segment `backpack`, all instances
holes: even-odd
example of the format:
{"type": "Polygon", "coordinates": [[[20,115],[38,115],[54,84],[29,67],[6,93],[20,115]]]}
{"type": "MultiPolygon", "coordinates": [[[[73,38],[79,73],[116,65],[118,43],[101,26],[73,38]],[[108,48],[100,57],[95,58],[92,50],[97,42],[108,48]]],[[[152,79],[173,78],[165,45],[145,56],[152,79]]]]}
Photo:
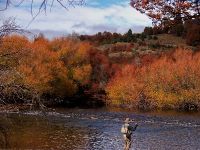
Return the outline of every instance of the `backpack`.
{"type": "Polygon", "coordinates": [[[126,134],[126,136],[130,136],[132,133],[132,132],[129,128],[131,127],[128,125],[122,125],[121,132],[122,134],[126,134]]]}
{"type": "Polygon", "coordinates": [[[127,134],[128,132],[128,126],[122,125],[121,132],[123,134],[127,134]]]}

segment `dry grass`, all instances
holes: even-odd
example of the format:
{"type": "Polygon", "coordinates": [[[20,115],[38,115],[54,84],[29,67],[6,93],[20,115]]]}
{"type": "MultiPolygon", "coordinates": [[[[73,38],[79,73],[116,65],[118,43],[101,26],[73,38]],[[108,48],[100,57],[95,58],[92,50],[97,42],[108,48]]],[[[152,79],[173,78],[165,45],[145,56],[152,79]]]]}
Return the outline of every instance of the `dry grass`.
{"type": "Polygon", "coordinates": [[[186,45],[187,47],[186,40],[181,37],[179,37],[169,34],[159,34],[161,35],[157,35],[158,39],[159,40],[146,40],[147,43],[153,43],[158,42],[163,45],[169,44],[170,45],[182,46],[186,47],[186,45]]]}

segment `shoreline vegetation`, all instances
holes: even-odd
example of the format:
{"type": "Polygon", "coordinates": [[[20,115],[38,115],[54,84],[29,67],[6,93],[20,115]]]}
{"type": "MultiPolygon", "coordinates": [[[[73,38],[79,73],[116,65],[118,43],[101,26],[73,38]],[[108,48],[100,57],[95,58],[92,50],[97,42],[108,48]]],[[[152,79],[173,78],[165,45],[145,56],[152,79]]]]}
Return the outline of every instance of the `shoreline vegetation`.
{"type": "Polygon", "coordinates": [[[200,54],[198,46],[190,46],[185,43],[177,44],[181,41],[184,42],[184,38],[168,34],[160,34],[152,35],[148,33],[134,34],[129,30],[126,34],[122,35],[106,32],[92,36],[83,36],[73,35],[66,37],[62,37],[51,40],[46,39],[42,34],[32,40],[30,40],[24,36],[12,35],[2,37],[0,41],[0,97],[1,109],[10,110],[19,110],[28,109],[51,107],[81,107],[85,108],[96,107],[117,107],[127,109],[148,111],[155,110],[200,111],[200,54]]]}
{"type": "Polygon", "coordinates": [[[128,65],[123,68],[120,73],[116,74],[112,80],[107,84],[108,97],[110,97],[110,105],[114,104],[119,105],[128,104],[132,107],[147,110],[159,109],[166,110],[170,109],[179,110],[187,110],[185,111],[199,110],[200,104],[199,96],[200,92],[200,70],[200,53],[198,52],[195,53],[189,50],[176,49],[173,53],[165,55],[155,59],[154,62],[141,67],[136,67],[133,65],[128,65]]]}
{"type": "MultiPolygon", "coordinates": [[[[19,105],[30,106],[30,109],[38,108],[43,109],[54,106],[75,107],[117,107],[149,111],[154,110],[200,111],[200,20],[199,1],[179,1],[172,3],[169,1],[140,1],[130,0],[130,6],[134,8],[141,13],[147,15],[152,21],[152,27],[145,27],[143,33],[133,33],[131,29],[124,33],[99,32],[93,35],[80,35],[73,33],[65,37],[61,37],[50,40],[40,34],[32,39],[22,36],[23,33],[30,34],[15,23],[15,18],[9,18],[1,23],[0,30],[0,105],[10,108],[9,105],[19,105]]],[[[30,4],[33,21],[42,10],[46,11],[48,7],[47,0],[39,2],[38,14],[35,17],[32,8],[34,0],[30,4]]],[[[65,4],[57,0],[60,6],[67,8],[71,5],[75,6],[79,5],[83,5],[83,1],[73,4],[73,0],[65,4]]],[[[5,7],[1,11],[5,11],[12,5],[16,7],[22,5],[24,1],[15,6],[10,0],[6,0],[5,7]]],[[[50,7],[53,7],[54,0],[50,7]]]]}

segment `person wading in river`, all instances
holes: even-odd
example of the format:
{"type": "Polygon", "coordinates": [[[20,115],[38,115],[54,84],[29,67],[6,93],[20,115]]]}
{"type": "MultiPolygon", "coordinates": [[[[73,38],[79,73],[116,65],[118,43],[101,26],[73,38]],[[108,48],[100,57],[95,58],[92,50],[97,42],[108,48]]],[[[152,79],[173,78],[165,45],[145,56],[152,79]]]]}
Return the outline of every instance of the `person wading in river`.
{"type": "Polygon", "coordinates": [[[124,150],[129,150],[131,146],[131,136],[133,131],[135,131],[138,125],[136,124],[134,127],[129,124],[131,122],[133,122],[128,118],[126,118],[125,121],[126,122],[122,125],[121,132],[123,135],[123,139],[124,137],[125,143],[124,150]]]}

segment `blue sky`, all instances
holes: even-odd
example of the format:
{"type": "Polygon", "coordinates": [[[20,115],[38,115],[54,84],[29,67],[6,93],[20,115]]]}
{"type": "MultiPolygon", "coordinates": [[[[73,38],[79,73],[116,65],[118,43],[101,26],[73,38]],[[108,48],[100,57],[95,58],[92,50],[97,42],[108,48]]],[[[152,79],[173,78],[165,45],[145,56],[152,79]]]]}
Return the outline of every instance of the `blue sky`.
{"type": "MultiPolygon", "coordinates": [[[[25,28],[39,32],[48,33],[52,32],[52,34],[56,35],[56,32],[60,34],[66,34],[74,32],[81,34],[94,34],[100,31],[101,32],[105,31],[125,33],[128,29],[132,29],[134,33],[135,32],[141,32],[144,26],[151,26],[151,20],[146,16],[138,12],[129,5],[129,0],[86,0],[84,5],[82,6],[71,7],[67,10],[63,8],[57,3],[55,2],[52,10],[47,9],[47,14],[41,12],[33,22],[28,26],[32,19],[30,11],[30,6],[31,0],[26,0],[23,4],[18,7],[10,6],[8,10],[0,12],[0,23],[4,20],[9,17],[15,17],[18,24],[25,28]]],[[[36,14],[39,8],[40,0],[34,0],[33,14],[36,14]]],[[[20,0],[12,0],[15,5],[20,0]]],[[[0,8],[4,7],[2,6],[2,0],[0,0],[0,8]]]]}
{"type": "Polygon", "coordinates": [[[116,5],[118,5],[122,3],[127,3],[127,4],[131,1],[127,0],[89,0],[85,1],[88,2],[86,4],[92,7],[104,8],[109,7],[115,4],[116,5]]]}

